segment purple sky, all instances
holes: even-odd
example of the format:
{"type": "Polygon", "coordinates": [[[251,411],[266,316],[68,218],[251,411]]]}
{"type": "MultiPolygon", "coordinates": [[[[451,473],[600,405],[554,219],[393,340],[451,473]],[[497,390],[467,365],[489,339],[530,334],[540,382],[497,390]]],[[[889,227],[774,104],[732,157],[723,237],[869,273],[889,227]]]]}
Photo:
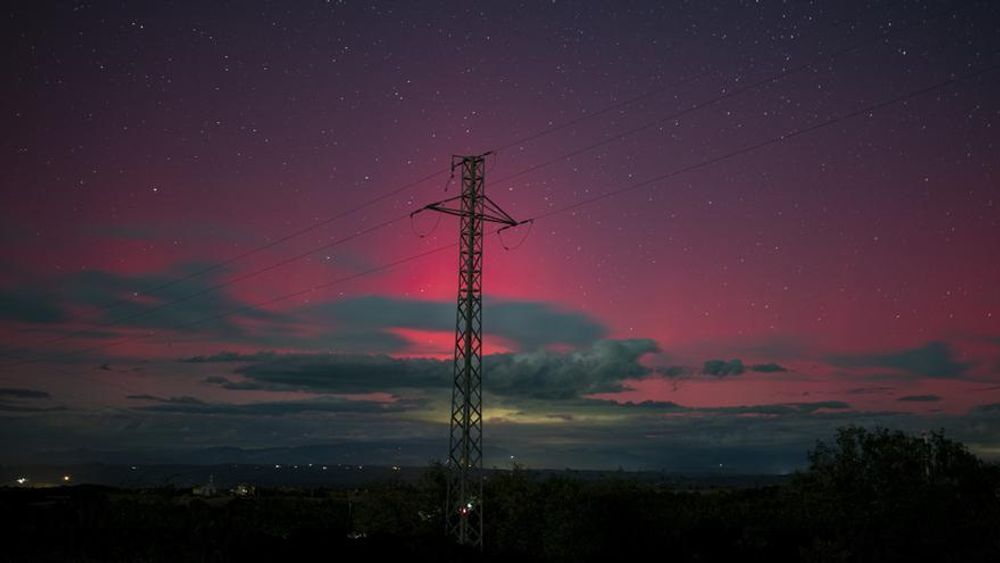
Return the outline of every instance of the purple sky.
{"type": "Polygon", "coordinates": [[[327,460],[418,464],[445,456],[457,249],[428,252],[457,241],[457,220],[407,213],[458,191],[445,172],[451,155],[499,151],[487,160],[486,192],[516,218],[539,217],[532,228],[487,237],[485,287],[487,465],[505,465],[513,454],[531,466],[707,469],[722,464],[737,471],[787,471],[803,463],[806,450],[841,424],[880,424],[911,431],[942,428],[988,458],[1000,454],[1000,179],[1000,72],[1000,7],[991,2],[723,2],[369,4],[349,2],[16,3],[3,9],[5,101],[1,108],[3,187],[0,197],[0,461],[67,461],[93,459],[198,460],[206,448],[322,447],[327,460]]]}

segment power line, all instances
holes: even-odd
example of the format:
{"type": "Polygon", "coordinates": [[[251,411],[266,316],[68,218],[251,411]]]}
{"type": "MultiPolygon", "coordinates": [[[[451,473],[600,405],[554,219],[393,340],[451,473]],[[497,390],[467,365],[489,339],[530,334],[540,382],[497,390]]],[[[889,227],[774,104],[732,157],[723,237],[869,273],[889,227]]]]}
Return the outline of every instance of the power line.
{"type": "MultiPolygon", "coordinates": [[[[603,108],[595,112],[572,119],[557,126],[546,128],[521,139],[496,147],[488,152],[497,153],[517,145],[531,141],[546,135],[560,131],[578,124],[587,120],[639,102],[719,71],[709,68],[691,76],[679,80],[668,85],[650,90],[612,105],[603,108]]],[[[830,23],[830,27],[835,28],[848,21],[853,21],[871,10],[867,7],[849,16],[837,19],[830,23]]],[[[893,8],[901,3],[901,0],[884,4],[880,8],[887,10],[893,8]]],[[[566,158],[573,155],[566,155],[559,159],[566,158]]],[[[823,23],[816,20],[816,25],[823,23]]],[[[510,175],[503,179],[511,179],[510,175]]]]}
{"type": "MultiPolygon", "coordinates": [[[[165,289],[194,278],[200,277],[251,256],[274,247],[374,205],[448,172],[450,168],[444,168],[415,181],[403,185],[354,207],[306,227],[299,229],[263,245],[255,247],[232,257],[204,268],[134,293],[135,296],[144,295],[165,289]]],[[[312,254],[332,247],[385,227],[407,218],[409,213],[376,225],[350,236],[328,244],[323,245],[290,258],[187,296],[161,304],[151,309],[89,327],[85,330],[113,326],[121,322],[143,316],[170,306],[272,270],[312,254]]],[[[503,146],[505,147],[525,143],[629,104],[664,90],[659,89],[608,107],[602,110],[533,134],[503,146]]],[[[80,329],[57,337],[33,343],[33,347],[61,342],[83,333],[85,329],[80,329]]],[[[133,302],[125,299],[100,307],[106,311],[112,311],[133,302]]],[[[705,74],[703,73],[674,82],[669,88],[694,80],[705,74]]]]}
{"type": "Polygon", "coordinates": [[[147,316],[161,310],[220,289],[252,278],[295,262],[323,250],[327,250],[392,225],[408,218],[406,214],[374,225],[341,238],[306,251],[256,270],[246,273],[178,298],[132,314],[117,318],[50,339],[34,344],[38,346],[62,342],[84,333],[87,330],[106,328],[117,325],[123,322],[147,316]]]}
{"type": "Polygon", "coordinates": [[[549,134],[562,130],[607,113],[636,103],[645,99],[697,80],[714,72],[713,70],[706,70],[674,82],[665,87],[658,88],[601,109],[593,113],[583,115],[556,126],[539,131],[526,137],[495,148],[488,152],[497,153],[517,145],[526,143],[549,134]]]}
{"type": "MultiPolygon", "coordinates": [[[[533,216],[525,222],[542,219],[648,186],[675,176],[712,165],[775,144],[822,129],[831,125],[909,100],[994,71],[1000,68],[999,64],[948,79],[824,121],[810,126],[779,135],[758,143],[652,178],[533,216]]],[[[244,306],[219,314],[170,327],[166,330],[179,330],[229,316],[245,310],[251,310],[313,292],[317,290],[379,272],[452,248],[457,244],[448,244],[364,271],[260,302],[244,306]]],[[[157,335],[155,331],[149,334],[138,335],[84,349],[73,350],[56,356],[56,358],[108,348],[139,339],[157,335]]],[[[13,363],[8,367],[40,361],[42,359],[29,359],[13,363]]]]}
{"type": "MultiPolygon", "coordinates": [[[[276,239],[204,268],[135,293],[139,295],[148,294],[212,272],[246,258],[279,245],[369,207],[417,186],[449,171],[449,168],[443,168],[412,182],[407,183],[352,208],[287,234],[276,239]]],[[[707,70],[681,79],[666,86],[654,89],[617,103],[605,107],[597,111],[539,131],[503,145],[489,152],[495,152],[535,140],[549,134],[557,132],[585,121],[627,106],[711,74],[713,70],[707,70]]],[[[570,153],[550,162],[517,173],[518,176],[579,153],[570,153]]],[[[833,22],[834,27],[863,14],[869,10],[863,10],[848,18],[842,18],[833,22]]],[[[129,303],[129,300],[120,300],[116,303],[103,306],[102,309],[114,309],[129,303]]],[[[888,7],[898,3],[898,1],[884,6],[888,7]]],[[[510,179],[511,175],[498,181],[510,179]]]]}
{"type": "Polygon", "coordinates": [[[646,122],[638,126],[613,136],[534,165],[494,181],[498,183],[511,180],[555,163],[565,160],[625,138],[653,127],[689,114],[742,94],[774,83],[812,67],[822,60],[831,59],[884,39],[891,35],[924,25],[938,18],[952,13],[958,10],[949,8],[938,12],[919,22],[891,29],[871,38],[816,57],[809,61],[776,74],[728,92],[680,111],[655,120],[646,122]]]}
{"type": "MultiPolygon", "coordinates": [[[[170,287],[182,282],[213,272],[245,258],[276,246],[364,209],[447,172],[447,169],[443,169],[369,200],[360,205],[298,230],[263,245],[255,247],[240,254],[191,273],[134,293],[135,296],[144,295],[170,287]]],[[[159,310],[171,305],[245,279],[258,275],[294,261],[311,254],[340,244],[401,220],[404,216],[367,229],[355,234],[324,245],[292,258],[250,273],[239,278],[157,306],[154,310],[159,310]]],[[[82,333],[85,329],[79,329],[70,333],[31,344],[37,346],[61,342],[82,333]]],[[[104,328],[152,312],[148,310],[141,313],[99,324],[86,329],[104,328]]],[[[115,310],[133,301],[123,299],[100,307],[106,312],[115,310]]]]}
{"type": "MultiPolygon", "coordinates": [[[[212,272],[250,256],[274,247],[283,243],[362,210],[432,179],[445,173],[448,169],[442,169],[409,183],[403,185],[354,207],[298,230],[292,232],[266,244],[253,248],[233,257],[187,275],[153,287],[138,293],[143,294],[169,287],[181,282],[212,272]]],[[[117,307],[130,301],[121,301],[117,307]]]]}
{"type": "Polygon", "coordinates": [[[308,288],[235,308],[225,312],[188,322],[173,325],[164,329],[155,330],[149,333],[134,335],[111,342],[90,347],[68,351],[57,355],[52,358],[43,358],[27,359],[12,363],[10,367],[52,359],[59,359],[73,355],[105,349],[117,346],[137,340],[155,336],[162,330],[176,331],[188,328],[237,314],[244,311],[253,311],[283,301],[308,294],[323,289],[387,270],[455,247],[458,244],[454,243],[433,248],[430,250],[415,254],[360,272],[315,285],[308,288]]]}
{"type": "MultiPolygon", "coordinates": [[[[905,31],[917,25],[922,25],[952,11],[950,9],[941,11],[919,23],[889,30],[876,37],[815,58],[810,61],[759,81],[740,89],[734,90],[671,115],[654,120],[614,136],[527,168],[495,181],[502,182],[529,173],[554,163],[580,154],[647,129],[653,126],[694,112],[801,71],[826,58],[834,58],[895,33],[905,31]]],[[[127,316],[105,322],[88,328],[105,328],[148,315],[171,306],[262,274],[299,260],[317,252],[331,248],[404,220],[410,215],[401,215],[345,237],[185,296],[127,316]]],[[[358,206],[231,258],[187,275],[136,293],[138,295],[172,286],[183,281],[209,273],[244,258],[275,246],[391,197],[448,171],[444,169],[376,197],[358,206]]],[[[629,99],[592,114],[574,119],[504,146],[507,147],[532,140],[645,98],[653,94],[697,78],[702,75],[682,79],[673,85],[629,99]]],[[[65,341],[85,331],[81,329],[33,344],[39,346],[65,341]]],[[[112,310],[132,301],[123,300],[113,306],[104,308],[112,310]]]]}
{"type": "Polygon", "coordinates": [[[801,129],[798,129],[714,158],[704,160],[700,162],[680,169],[611,191],[533,216],[524,222],[542,219],[588,205],[628,192],[689,172],[702,168],[776,144],[829,126],[853,118],[945,88],[951,85],[983,75],[998,69],[1000,65],[993,65],[983,69],[965,74],[862,108],[801,129]]]}

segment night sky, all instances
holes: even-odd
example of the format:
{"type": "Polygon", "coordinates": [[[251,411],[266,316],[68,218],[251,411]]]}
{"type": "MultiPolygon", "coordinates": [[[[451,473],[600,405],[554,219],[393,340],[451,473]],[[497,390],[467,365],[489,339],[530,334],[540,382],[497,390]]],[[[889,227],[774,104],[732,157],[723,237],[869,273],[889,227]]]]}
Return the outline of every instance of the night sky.
{"type": "Polygon", "coordinates": [[[446,456],[457,273],[457,218],[406,214],[460,190],[447,171],[451,155],[497,152],[487,158],[486,192],[515,217],[536,223],[486,238],[485,465],[551,467],[786,472],[804,464],[806,450],[844,424],[883,425],[914,432],[942,429],[986,458],[1000,457],[1000,3],[955,1],[392,3],[252,2],[15,2],[2,8],[3,102],[0,107],[0,462],[139,461],[281,461],[297,455],[324,462],[423,464],[446,456]]]}

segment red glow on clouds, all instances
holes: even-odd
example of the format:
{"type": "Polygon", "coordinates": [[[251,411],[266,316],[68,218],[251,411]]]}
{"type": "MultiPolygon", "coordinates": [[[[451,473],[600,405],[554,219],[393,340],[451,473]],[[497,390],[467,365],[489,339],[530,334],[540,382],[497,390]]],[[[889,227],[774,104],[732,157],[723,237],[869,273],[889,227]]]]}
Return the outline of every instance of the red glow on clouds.
{"type": "MultiPolygon", "coordinates": [[[[453,358],[455,350],[455,333],[451,331],[434,331],[403,328],[392,328],[391,333],[404,337],[408,342],[408,346],[393,355],[401,357],[424,357],[445,360],[449,360],[453,358]]],[[[497,335],[487,335],[483,338],[482,349],[483,355],[514,352],[517,348],[497,335]]]]}

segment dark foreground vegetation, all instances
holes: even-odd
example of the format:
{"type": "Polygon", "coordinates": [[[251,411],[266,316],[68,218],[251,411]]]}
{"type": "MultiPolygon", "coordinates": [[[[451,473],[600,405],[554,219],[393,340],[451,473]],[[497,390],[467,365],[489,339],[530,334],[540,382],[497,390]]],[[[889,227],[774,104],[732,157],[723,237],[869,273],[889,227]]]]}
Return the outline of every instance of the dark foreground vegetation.
{"type": "Polygon", "coordinates": [[[1000,561],[1000,471],[939,434],[921,437],[881,429],[841,428],[832,442],[820,443],[809,455],[810,467],[783,485],[746,489],[709,489],[686,491],[624,479],[585,481],[563,476],[535,479],[519,470],[492,475],[487,485],[487,548],[482,555],[457,549],[442,535],[443,473],[432,467],[420,483],[386,482],[359,489],[263,489],[250,496],[194,497],[189,491],[169,488],[134,490],[82,486],[44,489],[5,489],[0,492],[1,561],[292,561],[320,559],[349,561],[356,557],[403,558],[407,561],[634,561],[847,561],[1000,561]]]}

